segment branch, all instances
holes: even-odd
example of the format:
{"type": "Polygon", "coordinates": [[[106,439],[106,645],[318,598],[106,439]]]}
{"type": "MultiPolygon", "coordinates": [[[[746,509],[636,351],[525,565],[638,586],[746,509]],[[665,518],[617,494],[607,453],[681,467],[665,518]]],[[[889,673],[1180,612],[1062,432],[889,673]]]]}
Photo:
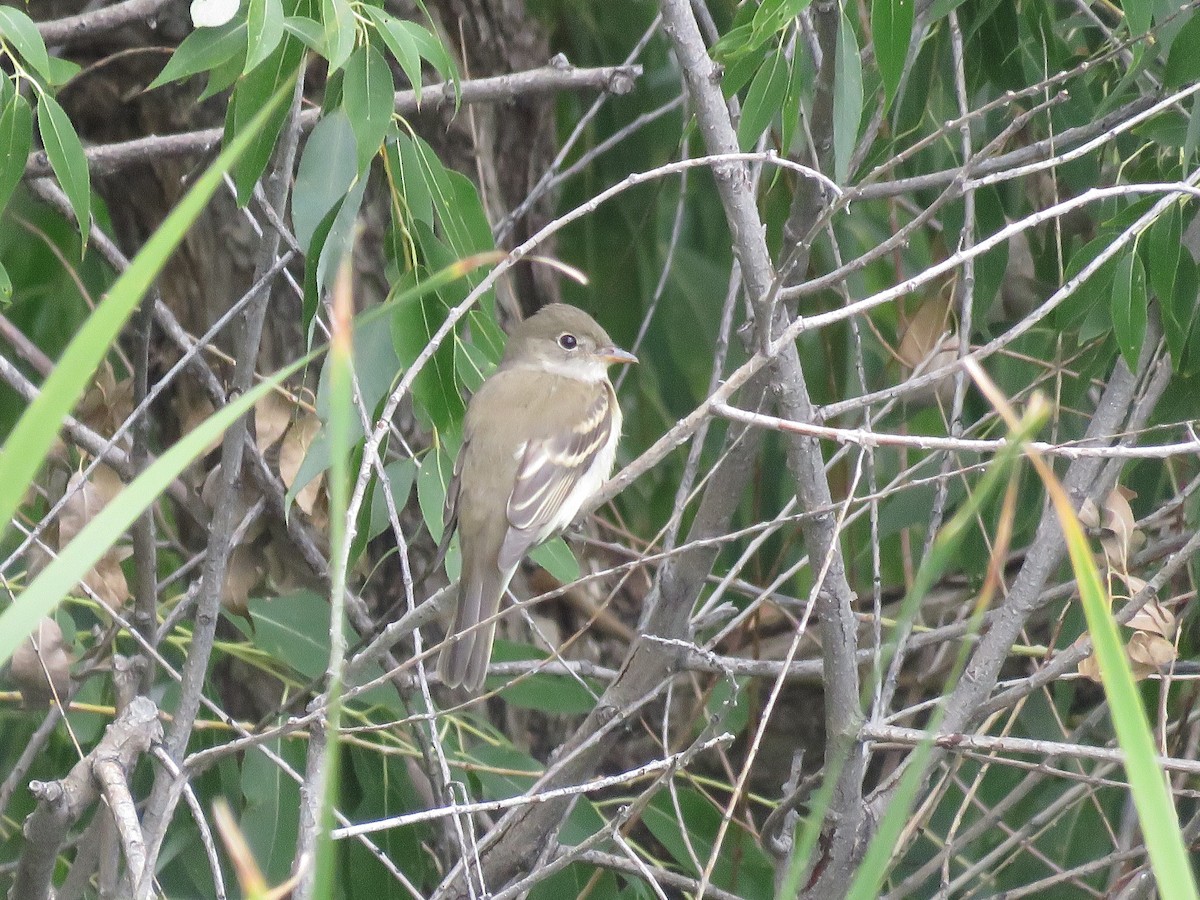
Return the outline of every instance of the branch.
{"type": "MultiPolygon", "coordinates": [[[[629,93],[643,69],[637,65],[594,68],[574,68],[564,61],[528,71],[461,82],[457,95],[453,82],[442,82],[423,87],[419,104],[414,90],[402,90],[395,93],[395,110],[400,116],[436,110],[455,104],[513,103],[531,97],[568,91],[599,90],[618,95],[629,93]]],[[[146,137],[88,148],[85,152],[93,179],[111,175],[131,166],[170,158],[203,154],[218,146],[224,138],[224,128],[213,128],[171,135],[146,137]]],[[[30,152],[24,174],[26,178],[47,176],[53,173],[44,151],[30,152]]],[[[320,109],[308,109],[299,114],[299,130],[306,132],[314,127],[321,115],[320,109]]]]}
{"type": "Polygon", "coordinates": [[[137,697],[107,729],[99,744],[74,766],[65,778],[52,782],[31,782],[30,789],[38,800],[38,805],[24,825],[25,842],[10,896],[30,900],[53,897],[53,875],[59,849],[71,827],[101,795],[97,783],[99,770],[107,770],[109,778],[116,776],[125,780],[138,758],[163,736],[157,708],[149,698],[137,697]]]}
{"type": "MultiPolygon", "coordinates": [[[[885,746],[912,747],[930,739],[936,747],[953,752],[972,752],[1018,754],[1026,754],[1038,757],[1038,762],[1044,764],[1046,759],[1060,757],[1071,757],[1125,765],[1126,755],[1120,748],[1097,747],[1079,743],[1072,744],[1056,741],[940,731],[936,735],[923,730],[887,725],[866,725],[863,730],[863,736],[875,744],[885,746]]],[[[1155,759],[1164,770],[1191,774],[1200,774],[1200,761],[1164,756],[1155,759]]]]}
{"type": "Polygon", "coordinates": [[[133,23],[144,23],[152,18],[173,0],[126,0],[114,5],[55,20],[37,23],[37,29],[46,44],[61,47],[88,40],[133,23]]]}

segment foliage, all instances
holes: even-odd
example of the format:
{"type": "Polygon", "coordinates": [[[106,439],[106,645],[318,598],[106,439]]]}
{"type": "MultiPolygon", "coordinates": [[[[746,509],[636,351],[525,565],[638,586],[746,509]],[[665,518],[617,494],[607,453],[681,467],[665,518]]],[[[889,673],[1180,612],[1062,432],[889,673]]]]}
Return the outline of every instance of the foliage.
{"type": "Polygon", "coordinates": [[[134,23],[94,25],[117,6],[85,11],[78,34],[30,7],[0,6],[0,359],[6,605],[0,606],[0,650],[13,690],[0,696],[11,739],[0,745],[3,874],[16,888],[89,877],[105,852],[114,896],[297,896],[434,895],[443,890],[595,896],[901,896],[1052,892],[1197,895],[1187,851],[1200,832],[1189,785],[1194,666],[1199,372],[1200,8],[1145,0],[1092,8],[978,0],[714,3],[586,4],[531,0],[523,30],[544,35],[579,68],[553,64],[518,81],[486,80],[453,4],[417,3],[410,19],[382,0],[201,0],[152,73],[122,65],[164,39],[134,23]],[[541,546],[516,582],[483,701],[445,692],[432,672],[459,553],[435,557],[467,399],[498,363],[516,310],[560,297],[588,309],[643,362],[619,381],[627,475],[584,532],[541,546]],[[150,131],[120,147],[82,98],[93,87],[188,113],[184,151],[150,131]],[[41,783],[75,778],[106,802],[37,843],[22,836],[45,815],[41,783]],[[212,294],[202,328],[236,306],[240,328],[187,335],[176,253],[212,294]],[[539,101],[554,104],[557,160],[504,129],[539,101]],[[222,294],[240,247],[205,235],[253,219],[249,284],[222,294]],[[163,205],[113,186],[141,168],[181,193],[163,205]],[[165,737],[133,722],[131,696],[152,699],[165,716],[165,737]],[[119,742],[131,756],[115,778],[95,749],[119,742]],[[626,93],[607,71],[628,58],[642,67],[626,93]],[[124,843],[100,849],[105,809],[114,811],[124,843]],[[516,170],[530,174],[515,202],[501,187],[516,170]],[[71,700],[61,723],[46,705],[71,700]]]}

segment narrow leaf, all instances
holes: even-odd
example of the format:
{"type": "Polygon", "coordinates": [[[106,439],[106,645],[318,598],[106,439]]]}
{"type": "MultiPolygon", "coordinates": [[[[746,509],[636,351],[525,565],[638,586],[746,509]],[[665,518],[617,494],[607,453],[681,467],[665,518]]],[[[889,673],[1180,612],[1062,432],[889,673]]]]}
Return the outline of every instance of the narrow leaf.
{"type": "Polygon", "coordinates": [[[247,46],[247,26],[245,22],[235,22],[216,28],[204,28],[195,30],[184,39],[172,54],[166,65],[146,90],[151,90],[173,81],[178,81],[196,74],[214,69],[226,61],[245,54],[247,46]]]}
{"type": "Polygon", "coordinates": [[[417,46],[406,29],[400,27],[400,22],[383,10],[368,6],[366,10],[375,23],[378,34],[401,68],[408,80],[415,94],[416,102],[420,105],[422,84],[421,61],[417,46]]]}
{"type": "Polygon", "coordinates": [[[1111,306],[1113,327],[1119,349],[1131,369],[1136,370],[1138,357],[1145,337],[1147,322],[1147,298],[1144,272],[1140,259],[1133,253],[1128,253],[1119,261],[1113,280],[1112,302],[1111,306]]]}
{"type": "MultiPolygon", "coordinates": [[[[227,142],[233,134],[239,133],[246,122],[255,117],[282,84],[293,82],[305,49],[303,43],[287,34],[268,58],[238,82],[227,111],[225,133],[227,142]]],[[[236,185],[239,204],[244,205],[248,202],[254,186],[268,165],[279,135],[288,114],[288,106],[273,107],[273,114],[235,166],[232,175],[236,185]]]]}
{"type": "Polygon", "coordinates": [[[326,52],[324,31],[318,23],[309,18],[301,16],[289,16],[284,18],[284,27],[287,32],[300,40],[311,50],[323,57],[326,52]]]}
{"type": "Polygon", "coordinates": [[[32,112],[24,98],[14,92],[0,113],[0,212],[4,209],[23,173],[24,167],[32,142],[32,112]]]}
{"type": "Polygon", "coordinates": [[[90,173],[82,145],[66,113],[53,97],[44,91],[39,94],[38,105],[38,125],[44,148],[52,168],[61,186],[69,200],[80,230],[82,243],[85,249],[91,222],[90,201],[90,173]]]}
{"type": "Polygon", "coordinates": [[[356,142],[355,135],[344,109],[338,109],[319,120],[310,134],[301,154],[292,199],[292,219],[295,235],[301,247],[308,253],[315,233],[320,223],[345,195],[353,183],[356,173],[356,142]]]}
{"type": "Polygon", "coordinates": [[[0,36],[13,46],[24,62],[46,81],[53,84],[51,62],[45,44],[32,19],[22,11],[11,6],[0,6],[0,36]]]}
{"type": "Polygon", "coordinates": [[[349,58],[354,47],[355,37],[355,18],[348,0],[321,0],[321,9],[325,32],[325,43],[328,55],[329,70],[331,74],[341,68],[349,58]]]}
{"type": "Polygon", "coordinates": [[[857,41],[852,24],[844,12],[839,21],[835,67],[834,98],[834,143],[835,179],[838,184],[845,184],[849,174],[850,160],[855,148],[863,106],[863,90],[861,65],[857,41]]]}
{"type": "Polygon", "coordinates": [[[742,108],[742,117],[738,127],[738,141],[742,151],[751,149],[781,109],[783,98],[788,86],[789,74],[788,62],[782,50],[778,49],[766,57],[752,81],[742,108]]]}
{"type": "Polygon", "coordinates": [[[345,110],[357,138],[358,172],[365,173],[379,149],[392,122],[394,107],[394,84],[390,68],[381,54],[374,47],[369,46],[356,49],[346,66],[342,97],[345,110]]]}
{"type": "Polygon", "coordinates": [[[278,46],[284,35],[284,12],[280,0],[250,0],[247,10],[247,31],[248,51],[242,74],[248,73],[265,60],[278,46]]]}
{"type": "Polygon", "coordinates": [[[892,103],[901,78],[913,27],[913,0],[873,0],[871,12],[872,39],[876,57],[885,90],[885,109],[892,103]]]}

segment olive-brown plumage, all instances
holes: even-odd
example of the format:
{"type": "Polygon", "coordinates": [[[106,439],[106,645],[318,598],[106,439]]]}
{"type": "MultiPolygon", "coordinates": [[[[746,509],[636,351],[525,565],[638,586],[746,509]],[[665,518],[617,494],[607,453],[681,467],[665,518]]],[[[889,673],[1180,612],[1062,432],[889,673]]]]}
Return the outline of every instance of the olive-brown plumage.
{"type": "Polygon", "coordinates": [[[463,442],[447,498],[446,528],[457,528],[463,558],[455,620],[437,668],[444,683],[476,691],[482,686],[490,657],[500,601],[521,559],[533,548],[569,524],[612,471],[622,418],[607,372],[609,364],[637,362],[634,356],[614,346],[606,332],[586,313],[561,303],[545,307],[514,330],[499,368],[481,385],[467,407],[463,442]]]}

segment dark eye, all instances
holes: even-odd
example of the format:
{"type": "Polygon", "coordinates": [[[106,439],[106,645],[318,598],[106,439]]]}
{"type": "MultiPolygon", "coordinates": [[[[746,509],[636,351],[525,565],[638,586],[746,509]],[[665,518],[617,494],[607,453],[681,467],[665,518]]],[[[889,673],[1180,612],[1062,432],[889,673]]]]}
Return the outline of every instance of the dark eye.
{"type": "Polygon", "coordinates": [[[575,335],[568,333],[563,333],[558,339],[558,344],[564,349],[569,351],[575,349],[578,343],[575,335]]]}

